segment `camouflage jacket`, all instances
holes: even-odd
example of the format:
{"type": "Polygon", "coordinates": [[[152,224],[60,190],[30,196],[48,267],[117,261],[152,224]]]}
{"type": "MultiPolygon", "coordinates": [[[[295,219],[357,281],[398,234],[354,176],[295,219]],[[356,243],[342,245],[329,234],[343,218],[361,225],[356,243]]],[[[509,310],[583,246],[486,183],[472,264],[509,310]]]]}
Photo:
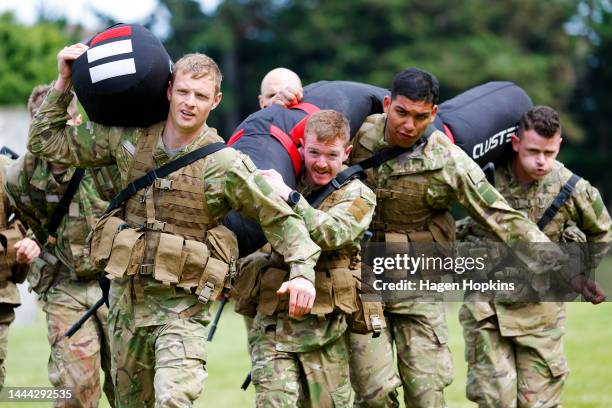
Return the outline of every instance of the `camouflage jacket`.
{"type": "MultiPolygon", "coordinates": [[[[458,201],[476,221],[484,225],[501,240],[507,243],[522,242],[551,242],[534,223],[525,218],[520,212],[511,208],[501,195],[488,182],[482,170],[468,155],[455,145],[441,132],[435,131],[424,143],[395,158],[367,171],[366,183],[373,189],[377,196],[377,208],[373,225],[380,223],[390,230],[401,233],[414,229],[423,229],[427,219],[437,213],[448,211],[454,202],[458,201]]],[[[351,157],[351,164],[364,160],[382,149],[390,147],[385,139],[386,114],[376,114],[368,117],[358,132],[353,142],[354,148],[351,157]]],[[[531,270],[544,272],[550,269],[549,260],[544,260],[537,251],[516,254],[531,270]]],[[[564,259],[563,253],[556,248],[557,262],[564,259]]],[[[401,314],[401,305],[398,310],[393,310],[401,314]]]]}
{"type": "Polygon", "coordinates": [[[75,168],[70,168],[56,178],[49,167],[49,163],[27,152],[8,169],[5,184],[6,192],[14,206],[18,209],[21,218],[27,223],[43,250],[61,261],[67,268],[59,268],[59,273],[71,278],[94,278],[98,271],[90,264],[87,238],[91,229],[107,207],[109,200],[116,194],[120,179],[116,167],[110,165],[103,168],[89,169],[85,172],[77,191],[69,204],[69,209],[55,232],[57,242],[48,244],[48,232],[44,227],[50,220],[69,183],[75,172],[75,168]]]}
{"type": "MultiPolygon", "coordinates": [[[[324,262],[327,258],[343,255],[353,259],[358,256],[360,249],[360,240],[370,224],[374,211],[376,200],[374,193],[359,180],[355,179],[347,183],[341,188],[328,196],[317,210],[310,206],[303,196],[293,209],[303,217],[311,237],[323,250],[319,262],[324,262]]],[[[280,313],[276,316],[271,316],[272,320],[276,319],[276,331],[277,351],[300,352],[312,351],[332,342],[344,334],[347,326],[344,313],[336,312],[327,316],[325,320],[319,320],[317,316],[309,315],[302,319],[289,319],[286,313],[280,313]]],[[[298,182],[297,188],[305,197],[313,191],[306,186],[303,176],[298,182]]]]}
{"type": "MultiPolygon", "coordinates": [[[[11,278],[14,272],[14,268],[25,268],[25,266],[17,264],[12,267],[5,266],[6,270],[0,269],[0,303],[7,303],[16,305],[20,305],[20,297],[19,292],[15,284],[11,278]]],[[[0,188],[0,231],[9,228],[8,221],[10,206],[8,198],[2,185],[0,188]]],[[[3,184],[3,180],[5,179],[6,169],[13,161],[4,155],[0,155],[0,183],[3,184]]],[[[3,258],[8,255],[5,247],[2,254],[3,258]]],[[[21,271],[21,273],[25,273],[25,271],[21,271]]]]}
{"type": "MultiPolygon", "coordinates": [[[[595,268],[609,247],[612,237],[612,221],[599,193],[588,181],[581,179],[576,185],[570,197],[546,226],[542,230],[553,242],[560,242],[566,229],[572,226],[578,227],[585,235],[587,242],[595,244],[587,246],[590,253],[586,260],[588,269],[595,268]]],[[[554,165],[552,171],[542,179],[525,186],[518,182],[511,168],[511,162],[496,169],[496,187],[511,205],[531,220],[537,223],[563,186],[572,177],[572,172],[557,161],[554,165]]],[[[558,326],[564,319],[564,305],[560,302],[552,302],[516,304],[477,302],[467,302],[466,306],[478,321],[497,313],[500,329],[503,335],[509,336],[526,334],[558,326]]],[[[472,230],[477,236],[495,238],[476,226],[472,230]]]]}
{"type": "MultiPolygon", "coordinates": [[[[205,169],[202,178],[205,182],[205,207],[213,218],[220,219],[231,209],[235,209],[243,214],[260,222],[268,240],[276,250],[282,254],[286,262],[291,265],[291,277],[303,276],[314,282],[314,269],[320,250],[311,240],[301,217],[295,214],[288,205],[277,197],[261,175],[255,174],[256,167],[248,157],[229,147],[205,157],[205,169]]],[[[89,122],[78,127],[66,126],[67,116],[66,109],[72,96],[69,92],[63,94],[52,88],[32,121],[28,147],[33,153],[59,163],[89,167],[116,163],[121,175],[123,187],[127,185],[135,147],[139,138],[146,133],[146,128],[131,128],[109,127],[89,122]]],[[[135,310],[137,325],[161,324],[187,308],[191,307],[190,303],[198,301],[195,296],[189,294],[189,299],[177,300],[177,294],[160,283],[149,282],[144,294],[150,293],[155,302],[142,310],[135,310]]],[[[195,149],[205,132],[171,158],[167,155],[161,137],[153,153],[155,163],[160,166],[195,149]]]]}

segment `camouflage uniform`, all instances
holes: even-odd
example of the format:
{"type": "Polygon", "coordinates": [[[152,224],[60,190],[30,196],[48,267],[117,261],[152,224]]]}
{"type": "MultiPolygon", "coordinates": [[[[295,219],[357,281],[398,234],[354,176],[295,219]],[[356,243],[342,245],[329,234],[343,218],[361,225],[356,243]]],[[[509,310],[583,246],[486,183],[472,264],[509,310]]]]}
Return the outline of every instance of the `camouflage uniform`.
{"type": "MultiPolygon", "coordinates": [[[[460,321],[463,326],[466,345],[466,359],[468,363],[467,396],[481,407],[554,407],[561,406],[562,389],[569,372],[563,349],[562,337],[565,332],[565,305],[561,302],[523,303],[489,302],[465,302],[460,311],[460,321]]],[[[573,193],[553,219],[542,230],[553,242],[560,242],[565,231],[572,223],[585,233],[589,243],[608,244],[612,239],[612,222],[598,191],[582,178],[576,185],[573,193]]],[[[522,212],[534,222],[539,220],[572,174],[562,163],[556,162],[548,175],[526,187],[520,184],[512,172],[510,163],[496,170],[496,188],[514,208],[522,212]]]]}
{"type": "MultiPolygon", "coordinates": [[[[130,272],[116,277],[111,282],[109,323],[112,336],[111,345],[117,405],[125,406],[189,406],[200,395],[206,375],[206,326],[209,322],[208,301],[205,305],[198,301],[198,296],[170,284],[165,284],[145,273],[144,263],[132,265],[131,259],[116,259],[129,264],[130,272]]],[[[199,210],[198,217],[172,210],[171,202],[160,207],[156,202],[153,209],[157,214],[164,213],[169,217],[182,217],[185,222],[205,222],[200,232],[206,231],[232,208],[260,221],[268,239],[291,266],[290,278],[301,276],[314,282],[314,269],[320,250],[310,239],[302,220],[287,205],[275,196],[261,175],[257,175],[251,159],[227,147],[172,174],[201,169],[188,181],[196,187],[201,201],[190,201],[192,208],[199,210]]],[[[147,166],[158,166],[207,144],[222,141],[214,129],[208,127],[190,144],[171,157],[166,153],[161,136],[164,122],[148,128],[129,128],[107,127],[91,122],[73,129],[64,125],[68,117],[66,111],[71,95],[51,89],[33,120],[28,148],[34,153],[58,162],[72,165],[93,166],[116,163],[122,176],[123,186],[133,179],[134,168],[143,165],[134,158],[144,151],[139,147],[143,143],[150,147],[147,166]]],[[[131,198],[125,210],[126,218],[135,209],[140,211],[143,205],[154,200],[148,200],[149,189],[131,198]]],[[[133,221],[128,220],[129,231],[136,231],[133,221]]],[[[147,253],[163,246],[147,246],[147,253]]],[[[202,264],[197,272],[208,269],[208,264],[202,264]]]]}
{"type": "MultiPolygon", "coordinates": [[[[487,181],[483,172],[460,148],[452,144],[442,132],[435,131],[426,141],[394,159],[367,171],[367,183],[376,193],[378,206],[371,228],[375,232],[373,240],[380,242],[418,242],[417,236],[427,231],[430,241],[446,243],[454,240],[454,222],[448,211],[454,201],[461,203],[475,219],[486,225],[504,241],[523,240],[548,242],[536,226],[510,207],[487,181]]],[[[385,312],[391,335],[387,340],[394,339],[397,350],[399,371],[403,386],[405,403],[409,407],[445,407],[443,389],[452,382],[452,358],[447,344],[448,336],[443,305],[438,302],[417,301],[386,303],[385,312]]],[[[391,373],[393,361],[390,357],[385,365],[380,361],[376,363],[382,371],[375,376],[366,369],[374,365],[366,356],[387,356],[391,346],[371,341],[369,347],[380,347],[380,352],[369,352],[368,346],[353,336],[352,349],[366,350],[353,358],[351,369],[355,376],[369,375],[378,379],[390,379],[386,385],[372,384],[355,391],[366,406],[383,406],[384,400],[369,400],[367,396],[394,399],[395,385],[391,373]]],[[[386,113],[368,117],[356,136],[351,162],[358,162],[389,146],[385,140],[386,113]]],[[[542,271],[544,262],[534,254],[517,254],[529,264],[542,271]]],[[[367,384],[367,378],[358,383],[367,384]]]]}
{"type": "MultiPolygon", "coordinates": [[[[305,406],[320,407],[347,407],[353,405],[353,396],[349,375],[349,352],[344,334],[347,329],[345,314],[340,310],[323,310],[319,305],[325,298],[321,287],[323,281],[317,276],[317,297],[310,315],[299,319],[289,319],[285,304],[265,312],[262,303],[265,297],[276,297],[275,288],[280,288],[280,283],[271,284],[260,291],[260,303],[253,327],[248,333],[252,359],[252,377],[256,392],[256,403],[258,407],[278,406],[283,407],[305,406]]],[[[295,207],[295,212],[303,216],[311,236],[323,251],[315,270],[319,273],[327,273],[332,262],[337,269],[342,258],[348,263],[343,266],[349,273],[349,262],[355,262],[359,252],[360,240],[370,223],[374,211],[375,199],[374,193],[359,180],[352,180],[326,198],[318,209],[311,208],[303,197],[295,207]]],[[[311,193],[302,178],[297,189],[307,195],[311,193]]],[[[263,271],[262,283],[268,279],[266,275],[272,271],[263,271]]],[[[282,283],[282,275],[278,281],[282,283]]]]}
{"type": "MultiPolygon", "coordinates": [[[[44,247],[40,256],[31,266],[28,279],[31,286],[42,298],[47,319],[49,343],[51,347],[49,362],[49,380],[56,387],[72,387],[75,397],[64,406],[79,406],[97,407],[101,394],[99,371],[102,366],[105,374],[104,391],[109,401],[113,405],[113,389],[110,374],[109,340],[106,307],[100,308],[95,317],[91,319],[71,338],[62,338],[64,332],[86,312],[102,295],[97,280],[98,270],[91,265],[86,239],[92,227],[103,212],[116,189],[112,177],[119,183],[117,170],[112,168],[90,170],[85,173],[71,202],[68,210],[56,232],[57,240],[49,237],[45,228],[75,171],[73,167],[60,175],[54,176],[48,163],[27,152],[8,169],[5,187],[8,195],[23,219],[30,227],[39,243],[44,247]]],[[[63,406],[63,402],[57,402],[55,406],[63,406]]]]}
{"type": "MultiPolygon", "coordinates": [[[[25,277],[25,267],[17,264],[11,265],[10,257],[14,255],[14,250],[10,247],[13,243],[8,243],[7,248],[1,248],[2,263],[0,266],[0,390],[2,390],[5,378],[5,372],[4,361],[7,355],[8,341],[8,333],[9,325],[13,322],[15,317],[14,308],[20,305],[20,298],[18,289],[15,283],[17,276],[21,276],[25,277]]],[[[5,177],[6,168],[13,162],[4,155],[0,155],[0,233],[5,231],[8,227],[9,203],[2,185],[5,177]]]]}

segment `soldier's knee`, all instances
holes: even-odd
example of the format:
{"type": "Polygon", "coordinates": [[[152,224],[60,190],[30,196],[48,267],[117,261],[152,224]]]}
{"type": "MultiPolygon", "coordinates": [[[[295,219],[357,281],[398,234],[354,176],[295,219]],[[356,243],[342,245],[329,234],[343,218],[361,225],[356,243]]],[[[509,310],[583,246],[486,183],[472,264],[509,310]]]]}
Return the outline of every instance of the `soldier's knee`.
{"type": "Polygon", "coordinates": [[[394,408],[399,407],[398,393],[395,387],[394,389],[383,389],[377,390],[373,393],[367,394],[356,392],[354,407],[365,408],[394,408]]]}

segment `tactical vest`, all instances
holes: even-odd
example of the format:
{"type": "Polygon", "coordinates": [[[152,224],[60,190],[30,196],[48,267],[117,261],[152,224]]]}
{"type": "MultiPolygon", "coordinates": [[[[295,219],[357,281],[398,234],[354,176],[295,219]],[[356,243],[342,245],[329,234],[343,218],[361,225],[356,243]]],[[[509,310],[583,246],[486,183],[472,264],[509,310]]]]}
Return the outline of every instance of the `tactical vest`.
{"type": "MultiPolygon", "coordinates": [[[[58,240],[48,240],[49,236],[35,236],[39,242],[48,244],[47,251],[54,256],[49,257],[54,260],[53,265],[56,270],[62,269],[74,280],[88,280],[95,279],[99,271],[89,262],[90,255],[87,243],[87,237],[91,227],[102,214],[106,203],[97,201],[112,197],[117,191],[114,178],[109,168],[100,168],[86,171],[64,217],[67,221],[62,221],[64,231],[58,236],[58,240]],[[91,205],[91,213],[83,214],[82,210],[83,189],[84,183],[92,183],[95,187],[100,198],[88,196],[87,199],[91,205]],[[64,254],[62,250],[54,250],[55,246],[65,239],[69,240],[70,254],[64,254]]],[[[30,184],[22,190],[21,201],[41,213],[43,218],[38,221],[44,226],[51,218],[58,204],[62,198],[62,194],[39,189],[30,184]]],[[[48,164],[32,154],[27,153],[22,157],[23,162],[21,168],[25,182],[29,183],[38,166],[44,166],[48,164]]],[[[65,191],[69,182],[61,183],[60,191],[65,191]]]]}
{"type": "MultiPolygon", "coordinates": [[[[315,267],[315,282],[316,296],[310,314],[315,315],[321,320],[325,320],[326,315],[336,311],[347,315],[347,322],[351,331],[361,333],[378,333],[386,326],[381,302],[365,302],[359,294],[361,275],[359,255],[355,248],[344,248],[339,250],[322,252],[315,267]]],[[[268,316],[288,311],[288,297],[280,297],[275,293],[289,277],[289,272],[280,255],[274,252],[270,255],[258,253],[249,256],[243,263],[241,275],[235,288],[239,299],[236,306],[236,312],[253,317],[258,313],[268,316]]],[[[343,192],[340,188],[325,199],[318,209],[327,212],[342,200],[343,192]]]]}
{"type": "MultiPolygon", "coordinates": [[[[444,149],[452,144],[447,137],[436,131],[431,135],[426,143],[415,149],[414,153],[408,153],[408,157],[401,156],[377,167],[366,170],[368,185],[376,192],[377,202],[376,212],[370,227],[374,234],[373,240],[377,242],[401,243],[440,243],[439,249],[444,246],[450,248],[450,244],[455,241],[455,222],[450,212],[433,209],[427,202],[427,190],[435,171],[444,168],[446,153],[444,149]]],[[[384,131],[385,115],[371,115],[361,128],[359,140],[355,144],[352,156],[352,164],[371,156],[384,131]]]]}
{"type": "MultiPolygon", "coordinates": [[[[515,179],[511,172],[509,165],[498,169],[496,173],[496,188],[504,197],[511,207],[519,211],[534,223],[538,222],[544,214],[546,210],[557,196],[565,183],[571,178],[571,172],[566,170],[561,163],[555,162],[553,169],[545,178],[538,182],[543,184],[538,188],[537,193],[527,196],[524,189],[519,186],[511,187],[512,180],[515,179]]],[[[543,231],[552,242],[560,242],[568,219],[563,207],[571,204],[569,199],[553,219],[552,218],[544,228],[543,231]]]]}
{"type": "MultiPolygon", "coordinates": [[[[129,198],[124,207],[124,218],[118,217],[120,210],[112,211],[96,225],[91,245],[94,262],[105,270],[112,279],[129,275],[148,275],[168,286],[172,285],[196,293],[203,303],[216,296],[225,285],[228,275],[233,270],[238,251],[235,235],[226,228],[217,224],[206,207],[204,178],[205,160],[198,160],[163,178],[157,178],[152,185],[137,192],[129,198]]],[[[148,128],[138,141],[134,157],[128,175],[128,180],[133,181],[156,167],[154,153],[163,131],[163,122],[148,128]]],[[[213,128],[207,128],[197,147],[223,141],[213,128]]]]}

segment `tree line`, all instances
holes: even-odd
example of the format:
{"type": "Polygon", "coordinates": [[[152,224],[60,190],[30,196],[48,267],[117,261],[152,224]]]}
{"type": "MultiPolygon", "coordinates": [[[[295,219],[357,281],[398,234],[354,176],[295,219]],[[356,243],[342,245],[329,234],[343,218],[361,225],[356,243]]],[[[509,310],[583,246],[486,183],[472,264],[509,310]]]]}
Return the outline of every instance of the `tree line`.
{"type": "MultiPolygon", "coordinates": [[[[142,23],[150,28],[165,24],[167,33],[162,40],[173,59],[192,51],[205,52],[219,63],[224,75],[223,89],[224,101],[209,121],[227,137],[241,120],[256,109],[261,77],[272,67],[285,66],[299,73],[305,84],[323,79],[356,80],[388,88],[394,74],[405,67],[418,66],[435,74],[441,83],[441,100],[446,100],[471,87],[491,80],[510,80],[524,88],[536,104],[550,105],[562,113],[565,143],[560,159],[571,169],[590,180],[601,189],[610,209],[612,205],[612,181],[608,164],[609,144],[608,136],[612,115],[612,101],[607,94],[612,85],[612,2],[608,0],[509,0],[502,2],[475,0],[452,2],[445,0],[358,0],[350,2],[339,0],[224,0],[211,12],[204,12],[196,0],[158,0],[157,9],[142,23]]],[[[83,39],[84,31],[61,20],[43,19],[34,26],[19,25],[10,13],[4,13],[0,22],[0,104],[22,105],[35,84],[52,80],[56,76],[55,53],[67,43],[83,39]]],[[[102,28],[115,22],[112,18],[99,14],[102,28]]]]}

